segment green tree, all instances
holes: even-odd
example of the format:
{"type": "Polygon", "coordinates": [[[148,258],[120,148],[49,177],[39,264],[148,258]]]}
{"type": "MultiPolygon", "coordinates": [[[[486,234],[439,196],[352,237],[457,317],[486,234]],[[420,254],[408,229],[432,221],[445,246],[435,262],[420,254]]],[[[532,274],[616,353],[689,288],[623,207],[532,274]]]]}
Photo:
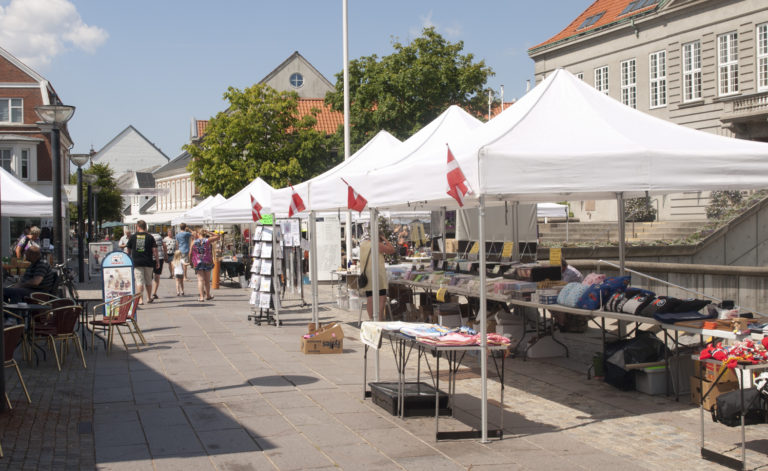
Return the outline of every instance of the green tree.
{"type": "Polygon", "coordinates": [[[743,194],[739,191],[712,191],[710,197],[710,204],[706,209],[706,214],[708,219],[719,219],[725,216],[730,211],[739,206],[743,200],[743,194]]]}
{"type": "Polygon", "coordinates": [[[656,210],[652,205],[650,196],[643,196],[645,197],[632,198],[625,200],[625,221],[630,222],[652,222],[656,220],[657,214],[656,210]]]}
{"type": "MultiPolygon", "coordinates": [[[[118,221],[122,220],[122,207],[123,205],[121,193],[117,186],[113,171],[108,164],[95,163],[89,168],[83,171],[84,175],[92,174],[97,176],[99,180],[93,185],[98,185],[101,189],[97,196],[98,216],[99,222],[108,221],[118,221]]],[[[71,223],[77,223],[77,208],[76,203],[69,203],[71,223]]],[[[83,182],[83,217],[87,218],[87,185],[83,182]]],[[[70,184],[77,184],[76,174],[70,175],[70,184]]]]}
{"type": "Polygon", "coordinates": [[[273,186],[281,187],[291,182],[298,183],[322,172],[339,161],[331,155],[331,144],[325,134],[314,129],[316,122],[315,113],[302,117],[298,116],[298,95],[293,92],[279,92],[265,85],[259,84],[242,90],[230,86],[224,97],[230,104],[228,111],[219,113],[210,120],[205,136],[199,143],[185,145],[184,148],[192,157],[188,168],[201,195],[212,195],[218,193],[228,197],[234,194],[258,176],[273,186]]]}
{"type": "MultiPolygon", "coordinates": [[[[379,131],[386,130],[400,139],[406,139],[433,120],[451,105],[457,105],[477,116],[483,116],[487,108],[487,95],[486,80],[494,74],[484,61],[474,62],[473,54],[462,54],[464,42],[450,43],[431,27],[423,30],[422,35],[408,44],[392,41],[395,52],[380,59],[375,54],[350,61],[349,67],[350,85],[351,152],[356,151],[379,131]]],[[[335,91],[327,93],[326,100],[336,111],[343,111],[343,71],[336,75],[335,91]]]]}

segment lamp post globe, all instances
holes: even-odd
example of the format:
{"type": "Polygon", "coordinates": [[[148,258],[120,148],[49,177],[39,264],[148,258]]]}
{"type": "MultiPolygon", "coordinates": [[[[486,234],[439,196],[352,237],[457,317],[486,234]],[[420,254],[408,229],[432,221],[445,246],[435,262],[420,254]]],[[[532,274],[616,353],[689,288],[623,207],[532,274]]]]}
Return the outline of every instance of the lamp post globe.
{"type": "Polygon", "coordinates": [[[35,107],[36,113],[42,121],[41,129],[50,128],[51,136],[51,149],[53,181],[53,217],[54,229],[55,261],[58,263],[64,263],[64,242],[62,218],[61,198],[62,186],[62,169],[60,135],[60,128],[70,120],[75,111],[75,107],[61,104],[56,104],[52,105],[43,105],[35,107]]]}

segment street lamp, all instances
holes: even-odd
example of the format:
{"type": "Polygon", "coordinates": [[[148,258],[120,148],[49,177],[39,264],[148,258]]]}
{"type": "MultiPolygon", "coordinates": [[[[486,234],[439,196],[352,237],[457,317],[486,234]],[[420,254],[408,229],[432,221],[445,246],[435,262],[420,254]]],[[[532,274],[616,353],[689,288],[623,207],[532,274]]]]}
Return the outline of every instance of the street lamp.
{"type": "Polygon", "coordinates": [[[82,177],[87,185],[87,215],[89,223],[88,224],[88,242],[93,241],[93,206],[92,185],[96,183],[98,179],[98,176],[93,174],[87,174],[82,177]]]}
{"type": "Polygon", "coordinates": [[[51,129],[51,145],[53,176],[53,208],[55,251],[56,263],[62,263],[65,261],[64,256],[64,241],[61,208],[61,193],[62,189],[61,172],[61,158],[60,129],[72,116],[75,110],[75,106],[59,105],[43,105],[35,107],[35,111],[45,125],[51,129]]]}
{"type": "Polygon", "coordinates": [[[83,180],[82,166],[86,164],[90,158],[90,154],[71,154],[70,159],[77,167],[77,230],[78,236],[77,240],[78,246],[78,280],[80,283],[84,282],[84,244],[83,239],[84,231],[83,208],[82,202],[83,180]]]}

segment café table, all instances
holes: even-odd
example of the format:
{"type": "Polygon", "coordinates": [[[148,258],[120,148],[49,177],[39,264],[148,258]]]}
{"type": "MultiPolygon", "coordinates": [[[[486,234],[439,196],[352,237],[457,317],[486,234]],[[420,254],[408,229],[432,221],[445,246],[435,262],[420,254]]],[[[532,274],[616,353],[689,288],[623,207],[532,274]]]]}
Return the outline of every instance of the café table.
{"type": "Polygon", "coordinates": [[[91,289],[89,290],[78,290],[78,297],[75,301],[82,307],[80,319],[80,326],[83,350],[88,350],[86,330],[87,331],[89,304],[92,303],[103,303],[103,292],[99,289],[91,289]]]}

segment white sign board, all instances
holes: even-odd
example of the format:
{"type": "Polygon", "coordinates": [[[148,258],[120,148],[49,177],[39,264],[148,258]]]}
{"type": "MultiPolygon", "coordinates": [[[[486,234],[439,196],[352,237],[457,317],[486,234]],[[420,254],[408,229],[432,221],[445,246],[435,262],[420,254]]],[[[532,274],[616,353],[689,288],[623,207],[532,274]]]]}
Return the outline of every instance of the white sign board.
{"type": "Polygon", "coordinates": [[[318,281],[327,281],[331,280],[331,271],[341,269],[341,225],[338,217],[325,217],[323,218],[318,218],[316,223],[317,231],[318,267],[318,281]]]}

